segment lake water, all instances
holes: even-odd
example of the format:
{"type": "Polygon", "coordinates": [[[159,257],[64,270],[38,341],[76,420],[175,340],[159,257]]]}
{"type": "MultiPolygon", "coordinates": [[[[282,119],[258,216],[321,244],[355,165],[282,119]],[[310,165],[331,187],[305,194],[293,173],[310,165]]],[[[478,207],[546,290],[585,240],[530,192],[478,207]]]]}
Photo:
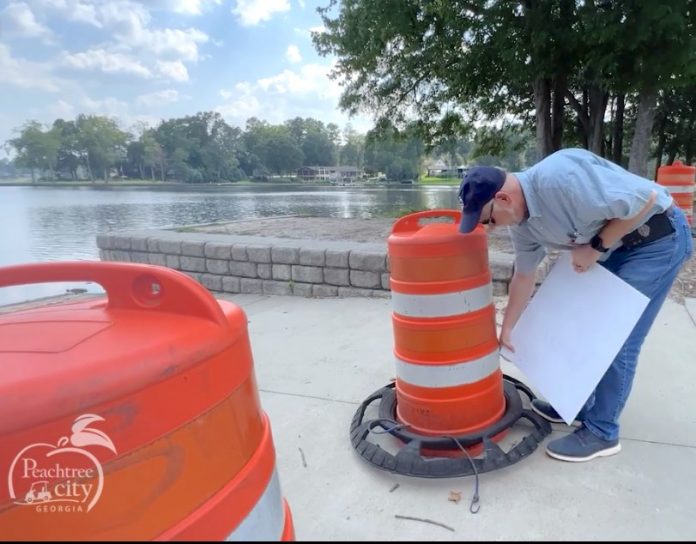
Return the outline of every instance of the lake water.
{"type": "MultiPolygon", "coordinates": [[[[399,214],[414,210],[457,207],[456,186],[426,186],[338,187],[256,184],[239,186],[172,189],[144,188],[101,188],[0,187],[0,266],[23,263],[68,260],[98,260],[97,234],[133,229],[159,228],[284,215],[308,215],[326,217],[365,218],[399,214]]],[[[62,284],[43,284],[29,286],[0,288],[0,305],[59,294],[76,285],[62,284]]]]}

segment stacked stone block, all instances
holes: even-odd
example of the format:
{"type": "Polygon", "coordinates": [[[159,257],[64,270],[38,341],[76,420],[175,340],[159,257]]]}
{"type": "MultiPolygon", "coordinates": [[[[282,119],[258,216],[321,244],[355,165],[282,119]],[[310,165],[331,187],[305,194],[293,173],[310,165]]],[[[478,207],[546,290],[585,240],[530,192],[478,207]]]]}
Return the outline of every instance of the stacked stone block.
{"type": "MultiPolygon", "coordinates": [[[[184,272],[214,292],[286,295],[296,295],[308,297],[345,297],[350,296],[389,297],[389,262],[385,240],[384,244],[306,240],[198,233],[180,233],[173,231],[135,231],[97,236],[97,242],[102,260],[144,263],[165,266],[184,272]]],[[[493,278],[494,295],[505,295],[512,272],[512,255],[492,252],[489,257],[493,278]]],[[[546,273],[545,267],[539,276],[539,282],[546,273]]]]}

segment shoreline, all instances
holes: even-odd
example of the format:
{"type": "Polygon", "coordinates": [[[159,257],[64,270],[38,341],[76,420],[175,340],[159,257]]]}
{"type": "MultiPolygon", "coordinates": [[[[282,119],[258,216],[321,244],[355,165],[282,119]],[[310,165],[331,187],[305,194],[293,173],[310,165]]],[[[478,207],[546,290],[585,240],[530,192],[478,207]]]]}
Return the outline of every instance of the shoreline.
{"type": "MultiPolygon", "coordinates": [[[[174,182],[124,182],[120,181],[107,183],[102,181],[98,182],[80,181],[76,182],[68,181],[61,181],[39,182],[34,183],[28,182],[8,182],[0,181],[0,187],[63,187],[113,188],[150,187],[166,188],[197,187],[201,188],[220,187],[253,186],[282,185],[286,185],[297,184],[294,182],[258,182],[248,181],[217,183],[196,183],[174,182]]],[[[325,185],[317,183],[308,185],[325,185]]]]}
{"type": "Polygon", "coordinates": [[[342,188],[358,187],[362,188],[425,187],[451,187],[456,184],[447,182],[439,183],[403,183],[398,181],[388,182],[381,182],[336,184],[323,181],[289,181],[278,180],[262,181],[242,180],[235,182],[188,183],[184,182],[154,182],[145,180],[105,182],[101,180],[93,182],[89,181],[44,181],[33,183],[29,181],[13,181],[0,180],[0,187],[58,187],[65,188],[69,187],[84,188],[194,188],[204,189],[246,186],[258,187],[269,186],[311,186],[333,188],[333,187],[342,188]]]}

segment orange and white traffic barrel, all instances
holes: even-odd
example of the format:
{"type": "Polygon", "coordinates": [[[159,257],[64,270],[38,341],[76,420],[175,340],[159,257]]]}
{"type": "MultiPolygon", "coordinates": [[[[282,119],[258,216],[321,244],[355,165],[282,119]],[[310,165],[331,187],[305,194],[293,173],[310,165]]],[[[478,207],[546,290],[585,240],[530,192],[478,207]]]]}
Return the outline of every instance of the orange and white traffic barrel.
{"type": "Polygon", "coordinates": [[[356,411],[350,426],[351,443],[362,458],[381,469],[404,475],[434,478],[473,475],[509,466],[528,456],[551,431],[550,424],[522,404],[521,391],[531,400],[534,396],[530,389],[514,378],[503,375],[500,366],[486,231],[481,225],[468,234],[459,233],[460,211],[443,209],[414,213],[396,220],[388,240],[396,380],[369,396],[356,411]],[[505,453],[498,444],[521,417],[531,423],[526,436],[505,453]],[[389,446],[401,445],[396,453],[382,447],[385,443],[373,439],[373,435],[387,433],[396,438],[389,446]]]}
{"type": "Polygon", "coordinates": [[[483,227],[479,225],[469,236],[462,236],[454,222],[423,222],[429,218],[441,216],[450,217],[458,213],[450,210],[433,210],[405,216],[396,222],[388,239],[391,277],[396,385],[398,419],[416,431],[425,434],[464,434],[484,428],[500,418],[505,408],[492,293],[492,278],[488,262],[487,236],[483,227]]]}
{"type": "Polygon", "coordinates": [[[0,314],[0,445],[0,468],[6,471],[7,485],[0,486],[0,535],[9,540],[294,540],[292,517],[280,489],[270,424],[259,403],[245,313],[237,305],[215,300],[205,288],[186,275],[164,267],[115,262],[66,262],[0,267],[0,286],[62,281],[94,281],[105,288],[106,296],[0,314]]]}
{"type": "Polygon", "coordinates": [[[677,160],[671,165],[662,166],[658,168],[657,177],[657,183],[665,187],[671,195],[677,205],[681,208],[685,215],[691,227],[693,223],[694,193],[696,186],[696,167],[685,165],[681,162],[677,160]]]}

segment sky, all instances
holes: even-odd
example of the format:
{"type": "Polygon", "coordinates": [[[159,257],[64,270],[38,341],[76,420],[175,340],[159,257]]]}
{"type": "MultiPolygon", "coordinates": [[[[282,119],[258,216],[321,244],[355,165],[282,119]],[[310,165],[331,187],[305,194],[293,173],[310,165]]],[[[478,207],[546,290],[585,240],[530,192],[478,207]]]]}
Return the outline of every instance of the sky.
{"type": "Polygon", "coordinates": [[[317,55],[309,32],[322,30],[322,21],[315,8],[327,6],[330,0],[0,0],[0,146],[16,134],[15,130],[30,119],[49,124],[57,118],[74,119],[79,113],[115,116],[123,129],[131,129],[143,121],[155,127],[159,120],[213,110],[220,112],[230,124],[244,129],[247,118],[254,116],[275,124],[299,116],[337,123],[343,129],[348,122],[361,133],[372,127],[370,115],[350,118],[336,107],[342,88],[328,77],[334,59],[317,55]]]}

